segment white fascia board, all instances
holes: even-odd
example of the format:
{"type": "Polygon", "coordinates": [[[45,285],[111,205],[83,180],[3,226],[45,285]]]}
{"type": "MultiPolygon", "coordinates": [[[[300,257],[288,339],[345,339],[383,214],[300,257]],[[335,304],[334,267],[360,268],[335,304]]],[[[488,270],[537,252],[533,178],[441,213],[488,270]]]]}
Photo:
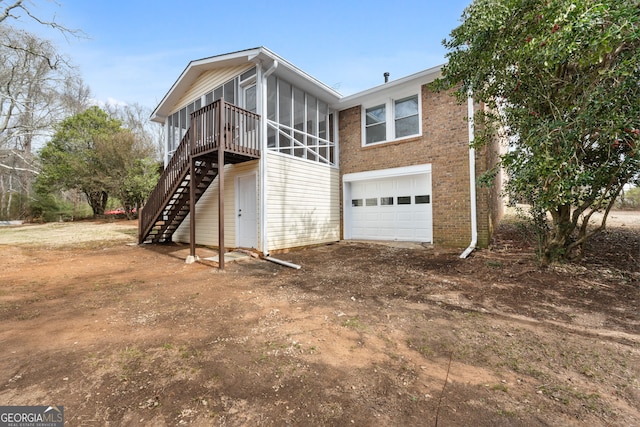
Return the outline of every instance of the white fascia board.
{"type": "Polygon", "coordinates": [[[254,48],[190,61],[183,71],[157,106],[152,113],[150,119],[156,122],[163,123],[175,103],[200,75],[204,71],[221,67],[237,65],[248,62],[250,57],[255,55],[261,48],[254,48]]]}
{"type": "Polygon", "coordinates": [[[274,60],[278,61],[278,66],[274,74],[306,92],[316,96],[329,104],[337,103],[342,96],[339,92],[297,67],[290,62],[264,47],[261,47],[260,52],[261,56],[266,56],[273,62],[274,60]]]}
{"type": "Polygon", "coordinates": [[[441,72],[443,64],[410,75],[360,92],[343,98],[336,104],[331,107],[337,110],[343,110],[360,105],[368,104],[377,100],[391,97],[395,94],[405,92],[408,88],[417,87],[431,82],[441,76],[441,72]]]}
{"type": "Polygon", "coordinates": [[[412,175],[422,174],[431,172],[431,164],[422,164],[420,165],[415,165],[403,167],[360,172],[347,174],[343,175],[343,182],[351,182],[385,178],[412,175]]]}

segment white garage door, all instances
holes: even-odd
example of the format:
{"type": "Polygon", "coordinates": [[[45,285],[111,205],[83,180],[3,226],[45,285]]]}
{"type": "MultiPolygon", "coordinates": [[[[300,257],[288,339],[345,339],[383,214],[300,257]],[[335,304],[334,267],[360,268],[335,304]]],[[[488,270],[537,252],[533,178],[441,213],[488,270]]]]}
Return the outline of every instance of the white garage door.
{"type": "Polygon", "coordinates": [[[354,181],[350,182],[350,200],[347,200],[349,212],[347,219],[351,238],[357,239],[411,241],[424,242],[432,242],[431,173],[424,173],[413,175],[354,181]]]}

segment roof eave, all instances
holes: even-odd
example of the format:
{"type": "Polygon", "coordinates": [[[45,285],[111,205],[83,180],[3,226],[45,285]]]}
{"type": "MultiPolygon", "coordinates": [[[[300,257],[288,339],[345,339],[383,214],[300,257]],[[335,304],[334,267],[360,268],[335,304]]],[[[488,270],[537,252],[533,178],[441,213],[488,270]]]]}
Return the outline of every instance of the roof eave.
{"type": "Polygon", "coordinates": [[[368,98],[378,95],[387,91],[392,91],[402,86],[411,84],[415,82],[420,82],[421,85],[429,83],[441,76],[441,71],[444,65],[442,64],[437,66],[421,71],[399,79],[388,82],[342,98],[333,107],[338,110],[344,110],[361,104],[368,98]]]}
{"type": "Polygon", "coordinates": [[[326,99],[330,104],[337,102],[341,98],[341,94],[271,51],[264,47],[259,47],[190,61],[189,63],[151,114],[151,120],[163,124],[167,115],[171,113],[171,109],[185,90],[198,78],[202,71],[212,68],[214,64],[222,64],[229,65],[253,62],[260,63],[269,68],[275,61],[279,62],[276,71],[277,75],[285,76],[295,84],[303,83],[306,88],[326,99]]]}
{"type": "Polygon", "coordinates": [[[249,58],[257,56],[261,48],[253,48],[251,49],[243,50],[204,58],[190,61],[154,110],[151,115],[150,120],[160,123],[163,123],[169,113],[166,109],[170,109],[180,96],[178,93],[184,92],[183,86],[189,86],[199,75],[198,70],[217,63],[225,63],[248,62],[249,58]]]}

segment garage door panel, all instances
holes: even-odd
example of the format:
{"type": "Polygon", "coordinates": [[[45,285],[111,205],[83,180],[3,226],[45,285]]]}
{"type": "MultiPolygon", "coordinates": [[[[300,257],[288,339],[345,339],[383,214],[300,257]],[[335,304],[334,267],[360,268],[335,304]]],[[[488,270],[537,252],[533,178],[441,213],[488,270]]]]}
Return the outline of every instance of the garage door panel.
{"type": "Polygon", "coordinates": [[[360,207],[362,208],[359,208],[360,214],[359,214],[365,221],[370,220],[375,220],[377,217],[377,212],[374,211],[370,209],[365,209],[364,207],[360,207]]]}
{"type": "Polygon", "coordinates": [[[383,240],[391,240],[394,238],[395,234],[395,230],[391,228],[381,228],[378,233],[374,236],[370,237],[370,239],[383,240]]]}
{"type": "Polygon", "coordinates": [[[432,242],[432,211],[430,203],[416,203],[416,196],[431,196],[431,178],[429,173],[415,175],[392,177],[362,181],[349,182],[352,199],[360,199],[357,208],[348,204],[351,234],[354,239],[399,240],[432,242]]]}
{"type": "Polygon", "coordinates": [[[378,215],[378,217],[380,221],[392,223],[395,219],[395,212],[394,212],[389,209],[385,212],[386,211],[381,211],[378,215]]]}
{"type": "Polygon", "coordinates": [[[431,221],[424,219],[420,218],[413,220],[413,228],[418,229],[430,229],[431,227],[431,221]]]}
{"type": "Polygon", "coordinates": [[[398,212],[396,217],[399,223],[400,222],[414,222],[416,219],[416,215],[412,212],[398,212]]]}
{"type": "Polygon", "coordinates": [[[411,238],[416,230],[412,227],[413,228],[407,228],[399,227],[397,228],[396,229],[396,233],[398,237],[400,237],[411,238]]]}

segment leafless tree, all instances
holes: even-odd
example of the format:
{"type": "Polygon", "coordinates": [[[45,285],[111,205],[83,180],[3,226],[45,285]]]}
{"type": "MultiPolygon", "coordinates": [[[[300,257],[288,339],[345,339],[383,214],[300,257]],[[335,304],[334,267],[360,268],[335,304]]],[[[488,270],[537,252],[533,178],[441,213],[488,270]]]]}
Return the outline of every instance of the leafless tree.
{"type": "Polygon", "coordinates": [[[124,127],[131,130],[138,140],[149,146],[153,146],[154,156],[159,162],[164,158],[163,127],[151,122],[149,119],[151,113],[150,109],[137,103],[124,105],[107,105],[103,109],[108,112],[110,116],[118,119],[122,121],[124,127]]]}
{"type": "Polygon", "coordinates": [[[53,132],[54,124],[67,115],[81,111],[89,105],[89,90],[65,57],[58,52],[50,42],[11,25],[31,21],[61,33],[66,37],[85,37],[82,31],[68,28],[56,21],[56,16],[48,18],[35,13],[35,2],[28,0],[0,0],[0,219],[21,216],[34,176],[38,174],[39,168],[32,151],[53,132]],[[15,196],[19,196],[19,204],[15,204],[15,196]]]}
{"type": "MultiPolygon", "coordinates": [[[[9,20],[19,20],[22,18],[27,18],[45,26],[61,32],[66,35],[79,36],[84,34],[81,30],[71,29],[55,21],[55,15],[49,20],[38,16],[32,12],[33,2],[28,0],[16,0],[10,1],[0,0],[0,25],[9,20]]],[[[58,2],[52,2],[56,4],[58,2]]]]}
{"type": "MultiPolygon", "coordinates": [[[[66,115],[86,106],[89,98],[88,90],[80,78],[64,57],[58,53],[51,43],[27,32],[0,23],[0,95],[0,218],[7,218],[22,215],[23,209],[14,205],[14,195],[28,195],[33,177],[38,173],[38,166],[33,155],[34,148],[52,133],[54,124],[66,115]]],[[[21,201],[26,202],[26,198],[21,196],[21,201]]]]}

